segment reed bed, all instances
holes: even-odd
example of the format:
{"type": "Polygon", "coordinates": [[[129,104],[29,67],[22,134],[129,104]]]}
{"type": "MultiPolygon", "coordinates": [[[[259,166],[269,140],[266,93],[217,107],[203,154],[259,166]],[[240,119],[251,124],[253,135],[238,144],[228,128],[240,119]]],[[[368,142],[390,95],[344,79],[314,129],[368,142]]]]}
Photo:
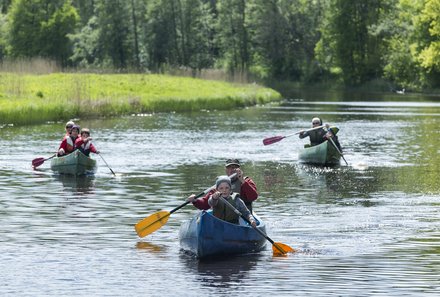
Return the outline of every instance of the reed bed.
{"type": "Polygon", "coordinates": [[[280,94],[273,90],[254,84],[235,84],[219,81],[205,80],[193,78],[150,74],[94,74],[72,73],[31,74],[21,73],[0,73],[0,124],[31,124],[75,118],[92,118],[133,114],[175,111],[181,112],[185,111],[230,109],[275,101],[280,99],[280,94]]]}

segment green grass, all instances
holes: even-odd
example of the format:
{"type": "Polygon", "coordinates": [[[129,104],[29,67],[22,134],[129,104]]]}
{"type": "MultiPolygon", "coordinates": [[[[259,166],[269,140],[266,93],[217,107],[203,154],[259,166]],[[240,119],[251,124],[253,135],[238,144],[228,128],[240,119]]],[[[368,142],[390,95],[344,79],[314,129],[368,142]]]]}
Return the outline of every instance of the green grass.
{"type": "Polygon", "coordinates": [[[253,84],[234,84],[225,82],[161,75],[131,74],[97,74],[61,73],[40,75],[26,74],[0,73],[0,124],[31,124],[75,118],[94,118],[108,116],[117,116],[138,113],[148,113],[174,111],[192,111],[208,109],[230,109],[275,101],[280,99],[280,94],[274,90],[253,84]]]}

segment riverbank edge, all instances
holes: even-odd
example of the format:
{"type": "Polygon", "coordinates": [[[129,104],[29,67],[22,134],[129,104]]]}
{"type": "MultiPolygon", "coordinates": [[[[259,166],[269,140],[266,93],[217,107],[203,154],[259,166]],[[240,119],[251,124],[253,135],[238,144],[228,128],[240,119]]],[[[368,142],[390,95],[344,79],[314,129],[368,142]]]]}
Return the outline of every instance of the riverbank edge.
{"type": "Polygon", "coordinates": [[[52,121],[62,121],[72,118],[97,118],[161,112],[183,112],[207,110],[226,110],[269,103],[282,100],[281,94],[275,90],[256,84],[239,84],[194,78],[152,74],[93,74],[71,73],[56,73],[39,75],[33,74],[0,73],[0,125],[26,125],[42,123],[52,121]]]}

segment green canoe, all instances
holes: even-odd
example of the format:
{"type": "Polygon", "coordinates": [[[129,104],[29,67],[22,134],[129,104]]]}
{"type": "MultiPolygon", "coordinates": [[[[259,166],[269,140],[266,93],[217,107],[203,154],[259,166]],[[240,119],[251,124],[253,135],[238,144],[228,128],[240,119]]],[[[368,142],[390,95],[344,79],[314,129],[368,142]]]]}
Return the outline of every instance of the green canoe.
{"type": "Polygon", "coordinates": [[[331,142],[326,141],[321,144],[304,148],[299,154],[298,158],[300,162],[310,164],[326,166],[330,166],[339,165],[341,156],[331,142]]]}
{"type": "Polygon", "coordinates": [[[75,151],[65,156],[60,157],[56,157],[51,160],[51,170],[60,174],[83,175],[90,175],[95,173],[97,169],[96,160],[86,156],[81,152],[79,150],[75,150],[75,151]]]}

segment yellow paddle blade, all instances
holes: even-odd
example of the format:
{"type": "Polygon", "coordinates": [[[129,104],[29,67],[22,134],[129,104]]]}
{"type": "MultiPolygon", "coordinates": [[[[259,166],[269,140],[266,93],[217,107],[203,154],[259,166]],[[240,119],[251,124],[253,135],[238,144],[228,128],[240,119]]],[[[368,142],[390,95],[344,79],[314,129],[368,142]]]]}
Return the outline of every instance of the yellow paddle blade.
{"type": "Polygon", "coordinates": [[[135,229],[139,237],[144,237],[152,233],[158,229],[165,225],[168,220],[170,215],[170,211],[159,211],[140,221],[135,225],[135,229]]]}
{"type": "Polygon", "coordinates": [[[295,252],[295,250],[291,247],[285,244],[278,242],[274,242],[273,246],[272,244],[273,255],[276,256],[283,256],[287,254],[289,252],[295,252]]]}

